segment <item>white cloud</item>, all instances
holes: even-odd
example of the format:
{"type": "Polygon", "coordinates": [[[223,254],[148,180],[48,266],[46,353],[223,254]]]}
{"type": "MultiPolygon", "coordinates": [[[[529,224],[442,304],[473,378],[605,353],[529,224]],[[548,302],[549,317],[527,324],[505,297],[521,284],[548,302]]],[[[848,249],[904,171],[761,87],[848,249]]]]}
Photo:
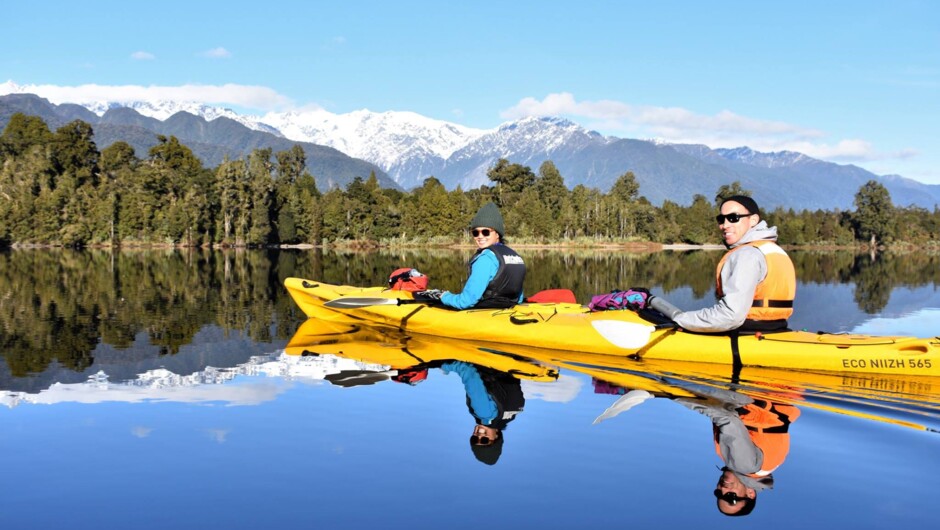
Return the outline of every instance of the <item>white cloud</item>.
{"type": "Polygon", "coordinates": [[[204,57],[216,59],[223,58],[227,58],[231,57],[231,53],[223,47],[217,47],[212,49],[204,51],[200,55],[204,57]]]}
{"type": "Polygon", "coordinates": [[[206,429],[205,432],[210,438],[220,444],[226,442],[227,437],[230,432],[230,429],[206,429]]]}
{"type": "Polygon", "coordinates": [[[878,152],[870,142],[859,139],[842,139],[832,143],[825,142],[826,132],[780,121],[763,120],[740,115],[726,109],[712,115],[699,114],[681,107],[661,107],[633,105],[614,100],[577,101],[572,93],[563,92],[548,95],[540,101],[531,97],[524,98],[514,106],[500,113],[503,119],[517,119],[528,116],[564,116],[572,118],[586,127],[617,136],[644,138],[654,138],[673,143],[703,144],[713,148],[747,146],[760,151],[797,151],[816,158],[846,162],[909,158],[920,154],[910,149],[894,152],[878,152]]]}
{"type": "Polygon", "coordinates": [[[131,54],[131,58],[135,60],[153,60],[157,57],[151,53],[144,51],[136,51],[131,54]]]}
{"type": "Polygon", "coordinates": [[[699,114],[680,107],[664,107],[638,106],[611,100],[589,101],[576,101],[571,93],[548,94],[541,102],[531,97],[523,99],[515,106],[502,112],[501,116],[506,119],[516,119],[527,116],[563,115],[589,119],[601,122],[611,129],[633,130],[638,128],[649,130],[662,139],[670,141],[674,138],[707,134],[720,135],[732,132],[771,135],[787,135],[804,138],[821,136],[821,132],[786,123],[748,118],[726,110],[712,116],[699,114]]]}
{"type": "Polygon", "coordinates": [[[90,84],[74,86],[40,85],[29,85],[21,86],[8,82],[0,86],[0,93],[4,92],[3,88],[9,88],[8,92],[20,92],[33,93],[48,99],[55,104],[68,103],[80,103],[104,101],[128,102],[139,101],[172,100],[202,103],[212,105],[234,106],[267,111],[290,108],[294,105],[289,98],[268,87],[236,84],[212,85],[189,84],[177,86],[105,85],[90,84]]]}
{"type": "Polygon", "coordinates": [[[137,426],[132,429],[131,432],[132,435],[139,438],[147,438],[154,429],[149,427],[137,426]]]}

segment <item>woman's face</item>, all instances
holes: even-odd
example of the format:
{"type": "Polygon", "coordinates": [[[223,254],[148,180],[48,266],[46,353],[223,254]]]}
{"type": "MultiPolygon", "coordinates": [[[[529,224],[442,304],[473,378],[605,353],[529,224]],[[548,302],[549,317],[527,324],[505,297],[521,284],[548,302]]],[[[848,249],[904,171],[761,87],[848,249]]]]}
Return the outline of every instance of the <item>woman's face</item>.
{"type": "Polygon", "coordinates": [[[499,234],[494,229],[487,227],[478,227],[471,230],[471,235],[479,249],[484,249],[498,242],[499,242],[499,234]]]}

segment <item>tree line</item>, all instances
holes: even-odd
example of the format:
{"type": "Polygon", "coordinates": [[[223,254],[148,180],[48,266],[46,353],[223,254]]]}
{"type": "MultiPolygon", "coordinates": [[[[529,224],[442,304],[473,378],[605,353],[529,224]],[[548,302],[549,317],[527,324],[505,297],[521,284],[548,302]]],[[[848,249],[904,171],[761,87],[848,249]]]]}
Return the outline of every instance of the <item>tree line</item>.
{"type": "MultiPolygon", "coordinates": [[[[41,118],[20,113],[13,115],[0,137],[0,245],[110,246],[233,246],[256,247],[291,244],[449,244],[466,241],[467,224],[481,204],[493,201],[502,209],[509,238],[528,243],[558,243],[653,242],[671,244],[715,244],[720,242],[713,220],[720,199],[735,194],[751,195],[736,182],[721,186],[711,198],[697,194],[688,207],[667,200],[657,207],[640,194],[635,174],[626,170],[607,193],[579,184],[569,190],[553,161],[546,161],[536,170],[501,158],[486,172],[491,184],[468,190],[447,190],[433,175],[409,193],[380,187],[374,174],[356,178],[346,187],[321,192],[306,168],[306,155],[299,145],[283,152],[257,148],[248,155],[208,169],[176,136],[161,136],[142,160],[128,143],[119,141],[100,151],[94,142],[92,126],[78,119],[52,132],[41,118]]],[[[873,180],[861,186],[855,197],[855,210],[841,211],[778,209],[763,212],[768,224],[778,226],[781,243],[796,245],[900,245],[937,246],[940,241],[940,210],[894,206],[886,187],[873,180]]]]}

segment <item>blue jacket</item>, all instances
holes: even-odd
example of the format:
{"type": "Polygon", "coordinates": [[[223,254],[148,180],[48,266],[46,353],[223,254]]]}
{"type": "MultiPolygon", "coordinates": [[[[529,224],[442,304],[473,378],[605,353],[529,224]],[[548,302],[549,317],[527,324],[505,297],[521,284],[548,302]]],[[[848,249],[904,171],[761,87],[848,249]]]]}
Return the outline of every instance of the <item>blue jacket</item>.
{"type": "MultiPolygon", "coordinates": [[[[440,299],[443,304],[456,309],[469,309],[480,303],[491,284],[500,271],[500,260],[491,247],[481,250],[472,260],[470,266],[470,275],[461,292],[456,294],[448,291],[444,292],[440,299]]],[[[516,256],[514,252],[506,246],[498,243],[496,244],[501,246],[500,250],[502,254],[509,254],[516,256]]],[[[525,300],[520,281],[519,295],[515,303],[521,303],[525,300]]],[[[524,278],[524,263],[523,265],[522,278],[524,278]]]]}

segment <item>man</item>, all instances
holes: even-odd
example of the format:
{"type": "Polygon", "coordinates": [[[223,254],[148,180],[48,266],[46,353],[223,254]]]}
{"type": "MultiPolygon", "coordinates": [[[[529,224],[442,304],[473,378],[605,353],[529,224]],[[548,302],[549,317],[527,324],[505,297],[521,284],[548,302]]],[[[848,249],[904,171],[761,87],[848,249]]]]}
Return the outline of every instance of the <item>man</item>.
{"type": "MultiPolygon", "coordinates": [[[[714,306],[694,311],[682,311],[673,307],[664,312],[683,329],[699,332],[720,332],[732,330],[769,331],[787,329],[787,319],[792,315],[796,284],[795,271],[792,262],[783,249],[776,244],[777,227],[769,227],[760,217],[760,210],[753,198],[738,195],[724,199],[720,206],[720,214],[716,217],[725,245],[729,250],[718,264],[716,274],[716,294],[718,301],[714,306]]],[[[658,309],[655,298],[650,301],[658,309]]]]}

